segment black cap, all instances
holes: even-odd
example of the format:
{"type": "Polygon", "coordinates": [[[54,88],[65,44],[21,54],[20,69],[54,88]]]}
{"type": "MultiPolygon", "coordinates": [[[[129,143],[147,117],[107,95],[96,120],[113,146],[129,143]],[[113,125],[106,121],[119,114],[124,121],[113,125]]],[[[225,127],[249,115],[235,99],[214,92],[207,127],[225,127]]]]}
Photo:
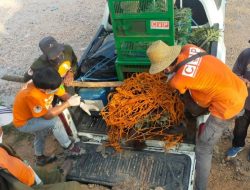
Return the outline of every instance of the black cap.
{"type": "Polygon", "coordinates": [[[53,37],[49,36],[48,37],[44,37],[39,43],[39,46],[44,55],[46,55],[50,61],[51,60],[52,60],[56,58],[64,49],[64,45],[57,42],[53,37]]]}

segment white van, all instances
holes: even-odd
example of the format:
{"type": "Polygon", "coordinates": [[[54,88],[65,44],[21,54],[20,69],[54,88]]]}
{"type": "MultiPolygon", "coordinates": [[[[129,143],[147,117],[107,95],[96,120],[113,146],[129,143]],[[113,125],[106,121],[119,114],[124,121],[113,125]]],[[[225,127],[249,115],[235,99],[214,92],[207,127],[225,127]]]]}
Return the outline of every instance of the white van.
{"type": "MultiPolygon", "coordinates": [[[[91,183],[98,184],[110,187],[120,184],[126,184],[127,189],[154,189],[158,187],[170,190],[192,190],[195,176],[195,155],[194,151],[195,143],[195,132],[197,127],[200,123],[205,121],[206,115],[190,121],[189,131],[185,126],[179,127],[186,134],[183,143],[167,152],[164,150],[164,142],[156,140],[146,140],[147,147],[141,151],[137,151],[125,146],[123,152],[116,152],[111,148],[105,147],[102,145],[107,139],[107,128],[105,123],[99,115],[93,113],[91,117],[87,115],[77,108],[71,110],[64,112],[64,122],[67,128],[70,128],[73,138],[81,140],[81,145],[86,149],[86,153],[79,158],[75,158],[73,169],[67,177],[68,180],[75,180],[84,183],[91,183]]],[[[209,53],[219,58],[224,62],[225,60],[226,50],[224,42],[224,20],[226,0],[176,0],[175,5],[177,8],[188,7],[192,9],[192,28],[199,27],[216,26],[221,30],[221,34],[217,42],[212,43],[209,53]]],[[[93,39],[83,54],[79,63],[79,72],[85,72],[85,77],[79,76],[79,80],[92,80],[101,81],[101,78],[95,79],[91,75],[94,71],[102,69],[108,65],[107,61],[114,61],[115,57],[114,43],[111,38],[110,43],[103,45],[107,40],[106,37],[112,34],[112,26],[110,21],[108,5],[106,2],[104,15],[101,25],[93,39]],[[93,62],[87,63],[91,64],[96,62],[95,66],[86,72],[86,60],[90,60],[91,57],[93,62]],[[103,60],[99,59],[101,54],[108,49],[114,52],[107,51],[109,54],[103,60]],[[84,69],[80,68],[85,64],[84,69]]],[[[101,108],[104,104],[106,89],[97,89],[99,93],[103,93],[99,99],[93,99],[101,108]]],[[[107,76],[113,78],[112,73],[105,73],[107,76]]],[[[82,90],[86,94],[86,90],[82,90]]]]}

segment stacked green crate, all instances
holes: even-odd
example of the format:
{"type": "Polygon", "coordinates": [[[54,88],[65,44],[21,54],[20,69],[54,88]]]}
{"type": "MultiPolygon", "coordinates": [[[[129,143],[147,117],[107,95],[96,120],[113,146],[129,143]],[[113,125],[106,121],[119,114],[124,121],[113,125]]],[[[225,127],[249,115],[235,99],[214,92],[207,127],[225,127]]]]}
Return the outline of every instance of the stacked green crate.
{"type": "Polygon", "coordinates": [[[165,42],[169,45],[174,45],[175,40],[174,36],[174,15],[173,0],[109,0],[108,3],[111,16],[113,30],[114,34],[117,53],[116,69],[119,81],[124,79],[123,72],[137,72],[146,71],[149,67],[150,63],[146,54],[146,50],[151,43],[157,40],[161,40],[165,42]]]}

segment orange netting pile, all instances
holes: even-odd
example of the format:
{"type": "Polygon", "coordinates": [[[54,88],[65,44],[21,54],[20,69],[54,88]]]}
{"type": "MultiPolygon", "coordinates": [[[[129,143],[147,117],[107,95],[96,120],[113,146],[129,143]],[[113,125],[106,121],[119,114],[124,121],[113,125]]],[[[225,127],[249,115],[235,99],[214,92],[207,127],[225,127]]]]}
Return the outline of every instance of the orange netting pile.
{"type": "Polygon", "coordinates": [[[116,92],[109,95],[109,103],[101,112],[101,114],[106,122],[106,123],[109,128],[108,134],[109,140],[109,145],[114,147],[117,150],[121,150],[121,140],[128,142],[133,140],[137,140],[141,141],[161,136],[161,140],[169,141],[165,147],[169,147],[181,141],[181,136],[177,135],[170,135],[167,133],[167,129],[178,126],[179,122],[183,119],[183,114],[184,106],[175,90],[170,87],[166,82],[166,78],[163,74],[151,75],[147,73],[142,73],[138,74],[134,74],[131,78],[125,80],[123,85],[116,88],[116,92]]]}

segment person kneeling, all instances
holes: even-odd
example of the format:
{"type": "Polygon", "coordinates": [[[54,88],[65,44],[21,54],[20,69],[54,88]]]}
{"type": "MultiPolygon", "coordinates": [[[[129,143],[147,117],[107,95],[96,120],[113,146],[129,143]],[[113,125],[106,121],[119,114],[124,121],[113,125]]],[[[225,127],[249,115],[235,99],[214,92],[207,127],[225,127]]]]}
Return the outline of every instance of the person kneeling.
{"type": "Polygon", "coordinates": [[[52,130],[53,134],[62,147],[64,148],[69,156],[74,155],[74,156],[81,155],[84,151],[75,143],[70,140],[58,115],[68,108],[72,106],[78,106],[82,107],[83,103],[86,112],[90,109],[95,109],[95,106],[85,104],[81,100],[80,96],[78,95],[71,96],[71,97],[61,104],[54,107],[52,107],[52,103],[54,96],[62,82],[62,79],[58,72],[54,68],[50,67],[46,67],[36,71],[33,75],[32,80],[28,81],[25,85],[17,94],[14,101],[13,108],[13,121],[14,125],[20,132],[31,133],[35,135],[34,144],[35,153],[36,159],[36,164],[42,166],[55,160],[55,156],[45,156],[44,151],[45,139],[49,131],[52,130]]]}

